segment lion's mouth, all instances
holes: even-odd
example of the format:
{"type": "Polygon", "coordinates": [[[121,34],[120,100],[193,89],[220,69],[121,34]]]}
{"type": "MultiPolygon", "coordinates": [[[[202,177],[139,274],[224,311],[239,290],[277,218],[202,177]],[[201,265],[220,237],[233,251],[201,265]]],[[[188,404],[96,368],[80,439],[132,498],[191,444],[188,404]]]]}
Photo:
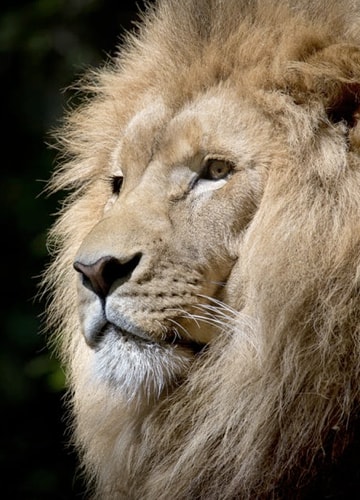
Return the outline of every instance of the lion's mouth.
{"type": "Polygon", "coordinates": [[[97,347],[101,348],[102,341],[112,332],[112,336],[118,336],[122,341],[134,343],[138,345],[155,346],[177,346],[192,352],[194,354],[198,354],[206,348],[206,344],[196,342],[179,336],[178,332],[171,330],[167,331],[160,340],[152,338],[149,334],[136,327],[133,327],[125,329],[119,327],[110,322],[105,324],[101,330],[97,333],[96,340],[97,347]]]}

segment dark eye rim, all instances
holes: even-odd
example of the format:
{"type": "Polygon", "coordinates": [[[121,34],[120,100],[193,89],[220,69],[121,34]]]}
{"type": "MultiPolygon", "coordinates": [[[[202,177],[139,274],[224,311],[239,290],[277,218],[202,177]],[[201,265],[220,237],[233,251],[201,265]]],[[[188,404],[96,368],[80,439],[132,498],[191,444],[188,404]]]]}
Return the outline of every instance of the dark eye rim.
{"type": "Polygon", "coordinates": [[[123,183],[123,176],[115,175],[117,176],[111,176],[110,179],[110,183],[112,191],[112,194],[117,195],[120,193],[123,183]]]}
{"type": "Polygon", "coordinates": [[[235,163],[232,161],[224,158],[214,157],[210,157],[205,159],[199,175],[199,179],[215,181],[224,179],[235,170],[235,163]],[[224,164],[224,166],[228,167],[227,171],[224,172],[224,174],[217,177],[213,177],[210,173],[210,168],[214,162],[218,162],[224,164]]]}

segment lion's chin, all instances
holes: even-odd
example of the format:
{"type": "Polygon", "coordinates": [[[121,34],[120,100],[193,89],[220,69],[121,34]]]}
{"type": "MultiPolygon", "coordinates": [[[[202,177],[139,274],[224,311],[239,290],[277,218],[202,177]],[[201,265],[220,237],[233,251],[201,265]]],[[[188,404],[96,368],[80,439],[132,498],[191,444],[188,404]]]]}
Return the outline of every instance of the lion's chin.
{"type": "Polygon", "coordinates": [[[103,329],[93,356],[93,373],[104,382],[129,402],[146,400],[150,401],[159,397],[185,377],[197,352],[201,349],[200,345],[181,341],[176,342],[170,337],[160,343],[153,341],[145,334],[140,335],[129,331],[125,331],[109,324],[103,329]]]}

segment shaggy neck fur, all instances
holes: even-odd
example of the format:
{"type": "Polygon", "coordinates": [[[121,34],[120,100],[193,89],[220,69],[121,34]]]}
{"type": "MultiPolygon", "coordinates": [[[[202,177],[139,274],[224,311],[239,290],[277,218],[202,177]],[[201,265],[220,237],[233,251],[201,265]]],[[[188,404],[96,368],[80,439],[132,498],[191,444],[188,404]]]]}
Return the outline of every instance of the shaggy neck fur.
{"type": "Polygon", "coordinates": [[[360,263],[360,188],[359,133],[352,103],[360,85],[360,6],[359,2],[202,0],[162,0],[155,11],[150,9],[137,37],[130,37],[113,65],[93,74],[83,85],[96,95],[78,111],[72,113],[60,135],[69,159],[55,174],[52,189],[74,189],[52,234],[60,251],[47,275],[49,285],[57,290],[49,310],[52,323],[61,331],[62,355],[69,372],[76,443],[99,498],[106,499],[221,499],[286,498],[297,498],[319,468],[342,455],[358,413],[360,364],[360,263]],[[105,386],[90,386],[83,341],[79,335],[72,261],[77,248],[99,214],[92,213],[91,182],[101,175],[102,151],[112,150],[115,124],[125,124],[143,96],[160,94],[174,110],[209,87],[220,84],[231,87],[240,95],[250,87],[255,105],[271,118],[288,145],[280,163],[271,170],[260,206],[242,244],[238,282],[239,297],[230,297],[235,309],[224,332],[193,365],[184,383],[152,404],[127,404],[105,386]],[[333,129],[323,126],[325,111],[332,109],[333,129]],[[341,48],[336,55],[326,48],[341,44],[341,48]],[[236,312],[236,303],[241,301],[245,298],[245,308],[236,312]],[[348,96],[345,104],[342,98],[345,87],[348,96]],[[344,140],[344,126],[350,130],[344,140]]]}

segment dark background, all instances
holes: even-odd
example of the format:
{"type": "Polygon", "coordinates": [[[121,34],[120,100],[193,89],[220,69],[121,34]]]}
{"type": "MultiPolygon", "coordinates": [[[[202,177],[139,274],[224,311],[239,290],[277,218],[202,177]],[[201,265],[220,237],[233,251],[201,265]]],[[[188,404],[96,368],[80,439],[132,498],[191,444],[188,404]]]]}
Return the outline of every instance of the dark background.
{"type": "Polygon", "coordinates": [[[0,466],[3,498],[28,500],[85,498],[80,474],[76,473],[77,459],[67,442],[63,403],[64,387],[63,373],[57,361],[51,353],[43,329],[44,302],[36,299],[40,274],[48,261],[45,239],[61,197],[47,197],[41,193],[55,163],[56,153],[46,145],[50,140],[50,131],[56,127],[73,92],[67,89],[87,68],[100,64],[114,53],[124,29],[135,29],[132,21],[137,19],[138,6],[143,9],[143,2],[106,0],[1,0],[0,13],[0,80],[2,88],[0,106],[0,133],[2,146],[0,211],[2,243],[1,276],[2,292],[0,301],[1,313],[0,383],[1,427],[0,466]]]}

